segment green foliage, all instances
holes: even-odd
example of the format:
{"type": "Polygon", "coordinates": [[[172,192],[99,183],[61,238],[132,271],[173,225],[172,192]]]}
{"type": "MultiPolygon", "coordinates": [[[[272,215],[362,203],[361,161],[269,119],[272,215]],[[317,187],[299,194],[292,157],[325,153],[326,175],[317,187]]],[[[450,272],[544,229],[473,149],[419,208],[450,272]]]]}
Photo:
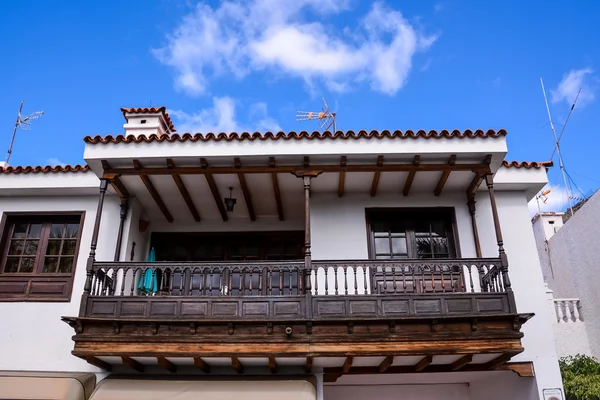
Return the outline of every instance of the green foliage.
{"type": "Polygon", "coordinates": [[[561,358],[559,362],[566,398],[566,400],[600,400],[600,362],[595,358],[579,354],[574,357],[570,356],[561,358]]]}

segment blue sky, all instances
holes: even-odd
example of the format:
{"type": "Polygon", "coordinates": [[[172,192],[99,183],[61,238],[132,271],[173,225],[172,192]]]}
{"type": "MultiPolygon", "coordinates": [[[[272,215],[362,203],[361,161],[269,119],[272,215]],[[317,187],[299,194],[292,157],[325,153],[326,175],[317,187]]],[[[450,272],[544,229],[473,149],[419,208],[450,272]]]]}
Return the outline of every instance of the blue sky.
{"type": "MultiPolygon", "coordinates": [[[[178,131],[239,130],[314,130],[316,124],[295,122],[295,110],[320,110],[322,95],[338,113],[338,129],[426,129],[507,128],[510,160],[547,160],[554,147],[538,78],[543,76],[557,128],[561,128],[578,88],[584,89],[562,140],[562,150],[569,173],[586,195],[600,186],[600,176],[595,173],[600,137],[597,127],[599,107],[600,30],[600,3],[584,1],[446,1],[272,0],[184,2],[142,0],[122,2],[74,2],[12,1],[0,2],[0,13],[6,17],[0,27],[0,51],[4,58],[0,66],[0,150],[7,150],[19,102],[25,98],[25,113],[41,110],[46,114],[34,123],[30,132],[19,132],[10,164],[15,165],[82,162],[83,135],[122,133],[123,120],[119,107],[168,106],[178,131]]],[[[549,172],[552,185],[561,184],[558,167],[549,172]]]]}

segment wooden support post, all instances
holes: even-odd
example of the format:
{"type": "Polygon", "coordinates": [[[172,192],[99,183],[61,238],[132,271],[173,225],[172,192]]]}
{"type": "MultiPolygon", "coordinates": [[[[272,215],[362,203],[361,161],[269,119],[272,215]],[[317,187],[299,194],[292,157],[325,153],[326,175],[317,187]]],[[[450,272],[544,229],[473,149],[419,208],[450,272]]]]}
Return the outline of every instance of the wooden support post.
{"type": "Polygon", "coordinates": [[[138,160],[134,158],[133,163],[135,169],[139,171],[139,176],[142,181],[153,199],[160,210],[163,214],[166,220],[171,223],[173,222],[173,218],[171,214],[163,200],[148,175],[147,175],[142,172],[143,168],[138,160]]]}
{"type": "Polygon", "coordinates": [[[164,357],[157,357],[157,361],[158,365],[159,365],[168,371],[172,373],[176,373],[177,371],[177,366],[171,362],[171,361],[164,357]]]}
{"type": "Polygon", "coordinates": [[[114,261],[116,262],[120,261],[120,254],[122,245],[122,241],[124,225],[129,209],[129,205],[128,200],[122,200],[120,207],[120,217],[119,226],[115,251],[114,257],[114,261]]]}
{"type": "MultiPolygon", "coordinates": [[[[373,178],[370,194],[371,197],[375,197],[377,192],[378,185],[380,180],[381,172],[380,170],[376,170],[374,173],[373,178]]],[[[378,167],[382,167],[384,158],[381,154],[377,159],[377,165],[378,167]]]]}
{"type": "Polygon", "coordinates": [[[277,371],[277,365],[276,360],[274,356],[270,356],[268,360],[269,368],[271,372],[271,373],[275,374],[277,371]]]}
{"type": "Polygon", "coordinates": [[[121,357],[123,364],[139,372],[144,372],[144,365],[143,365],[134,359],[130,357],[126,356],[121,356],[121,357]]]}
{"type": "Polygon", "coordinates": [[[415,370],[415,372],[420,372],[430,365],[433,360],[433,356],[429,355],[427,356],[426,356],[417,363],[414,368],[415,370]]]}
{"type": "Polygon", "coordinates": [[[351,367],[352,367],[353,362],[353,358],[352,356],[348,356],[346,359],[346,360],[343,365],[342,370],[343,373],[347,373],[349,372],[351,367]]]}
{"type": "Polygon", "coordinates": [[[474,355],[465,355],[452,363],[451,366],[452,371],[456,371],[464,367],[470,363],[472,362],[473,356],[474,355]]]}
{"type": "MultiPolygon", "coordinates": [[[[186,204],[195,221],[200,223],[201,218],[199,213],[196,208],[186,187],[180,175],[173,172],[172,177],[186,204]]],[[[172,159],[167,159],[167,166],[170,170],[176,168],[172,159]]]]}
{"type": "MultiPolygon", "coordinates": [[[[410,170],[407,177],[403,190],[403,195],[407,197],[409,193],[416,174],[416,170],[410,170]]],[[[412,165],[416,167],[419,166],[420,162],[420,155],[415,155],[413,161],[412,165]]]]}
{"type": "Polygon", "coordinates": [[[86,356],[85,359],[88,363],[97,367],[103,369],[107,371],[112,371],[112,365],[96,357],[92,356],[86,356]]]}
{"type": "Polygon", "coordinates": [[[489,193],[490,200],[492,212],[498,247],[499,252],[499,256],[501,260],[501,269],[504,289],[507,291],[512,291],[511,284],[508,274],[508,262],[504,247],[503,246],[503,239],[500,224],[495,195],[493,188],[493,178],[491,174],[487,174],[485,178],[489,193]]]}
{"type": "Polygon", "coordinates": [[[482,258],[482,253],[479,236],[476,218],[476,203],[474,194],[467,193],[467,203],[471,220],[472,228],[473,232],[473,236],[477,258],[482,258]]]}
{"type": "Polygon", "coordinates": [[[379,366],[378,369],[379,372],[382,373],[384,372],[393,364],[394,358],[393,356],[389,356],[385,358],[379,366]]]}
{"type": "Polygon", "coordinates": [[[487,369],[495,369],[501,365],[506,363],[507,362],[515,355],[511,354],[506,353],[508,354],[503,354],[488,362],[483,365],[487,369]]]}
{"type": "Polygon", "coordinates": [[[278,216],[280,221],[284,221],[284,216],[282,200],[280,191],[278,177],[275,171],[276,164],[275,166],[275,158],[270,156],[269,161],[269,167],[274,169],[272,173],[271,171],[271,175],[274,193],[275,198],[276,202],[278,216]]]}
{"type": "MultiPolygon", "coordinates": [[[[440,196],[447,180],[450,175],[451,171],[452,170],[446,170],[444,171],[443,171],[439,181],[434,191],[434,195],[436,196],[440,196]]],[[[456,155],[451,155],[448,162],[448,165],[453,166],[456,164],[456,155]]]]}
{"type": "MultiPolygon", "coordinates": [[[[244,198],[247,208],[251,221],[256,221],[256,216],[253,205],[252,197],[250,191],[248,187],[244,173],[238,172],[238,177],[244,198]]],[[[234,161],[236,168],[241,168],[241,163],[240,158],[236,157],[234,161]]]]}
{"type": "Polygon", "coordinates": [[[205,362],[202,358],[198,357],[194,357],[194,365],[205,373],[210,373],[210,365],[205,362]]]}
{"type": "Polygon", "coordinates": [[[310,373],[312,369],[313,359],[313,358],[309,356],[309,357],[306,358],[305,371],[306,373],[310,373]]]}
{"type": "MultiPolygon", "coordinates": [[[[224,222],[228,221],[228,217],[227,212],[224,205],[224,201],[220,194],[217,186],[212,174],[206,172],[205,177],[211,191],[213,198],[221,216],[224,222]]],[[[206,169],[208,168],[208,163],[205,158],[201,158],[201,168],[206,169]]]]}
{"type": "Polygon", "coordinates": [[[104,200],[108,185],[109,179],[101,178],[100,181],[100,192],[92,235],[89,255],[86,268],[87,274],[84,289],[84,295],[89,295],[92,287],[93,273],[93,264],[94,264],[98,239],[104,200]]]}
{"type": "Polygon", "coordinates": [[[231,359],[233,368],[235,369],[238,374],[242,374],[243,372],[243,367],[241,363],[237,357],[232,357],[231,359]]]}

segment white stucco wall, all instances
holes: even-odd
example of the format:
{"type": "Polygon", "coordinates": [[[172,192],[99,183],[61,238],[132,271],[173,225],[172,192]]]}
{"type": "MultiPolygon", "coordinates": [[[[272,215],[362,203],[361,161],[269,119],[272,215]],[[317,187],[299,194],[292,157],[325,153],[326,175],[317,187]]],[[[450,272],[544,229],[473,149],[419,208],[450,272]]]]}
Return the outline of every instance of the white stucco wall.
{"type": "MultiPolygon", "coordinates": [[[[552,321],[547,305],[545,289],[529,215],[525,191],[497,192],[497,201],[505,248],[510,266],[509,272],[519,313],[535,313],[534,317],[523,326],[524,337],[522,341],[525,351],[512,360],[517,361],[533,361],[540,390],[544,388],[562,387],[554,341],[552,321]]],[[[315,195],[311,200],[311,226],[313,259],[363,259],[368,257],[365,208],[380,207],[455,207],[461,257],[476,257],[472,230],[464,193],[448,194],[439,197],[427,196],[412,196],[406,197],[395,195],[371,197],[367,195],[358,195],[339,198],[335,195],[315,195]]],[[[477,194],[477,221],[483,257],[497,257],[498,251],[489,197],[484,191],[477,194]]]]}
{"type": "MultiPolygon", "coordinates": [[[[71,355],[73,347],[72,337],[74,333],[73,329],[60,320],[61,316],[78,316],[81,298],[86,276],[86,268],[97,205],[97,196],[80,197],[0,197],[0,212],[81,211],[85,212],[85,217],[75,272],[75,278],[70,302],[0,302],[0,320],[3,321],[0,331],[0,370],[70,371],[90,371],[99,372],[97,368],[71,355]]],[[[105,203],[99,238],[99,245],[96,251],[98,260],[112,260],[114,256],[119,214],[119,202],[114,196],[107,196],[105,203]]]]}
{"type": "Polygon", "coordinates": [[[469,385],[465,383],[457,383],[459,384],[409,385],[366,385],[362,386],[352,385],[346,385],[324,386],[324,400],[362,400],[367,399],[390,400],[436,400],[440,399],[449,400],[470,400],[469,391],[469,385]]]}
{"type": "Polygon", "coordinates": [[[596,193],[567,222],[548,242],[549,255],[544,267],[548,269],[551,264],[555,279],[548,279],[549,286],[554,292],[554,296],[558,298],[579,298],[581,302],[581,312],[584,317],[592,355],[600,358],[600,308],[596,306],[600,303],[600,293],[597,289],[598,273],[598,256],[597,250],[600,246],[600,193],[596,193]]]}

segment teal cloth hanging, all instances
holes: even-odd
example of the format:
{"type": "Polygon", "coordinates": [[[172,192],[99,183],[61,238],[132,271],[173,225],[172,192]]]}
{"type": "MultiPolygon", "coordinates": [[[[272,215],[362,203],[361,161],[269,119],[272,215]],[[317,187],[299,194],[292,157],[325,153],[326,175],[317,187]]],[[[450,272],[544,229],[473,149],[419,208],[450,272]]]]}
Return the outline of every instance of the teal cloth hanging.
{"type": "MultiPolygon", "coordinates": [[[[154,274],[151,268],[147,268],[142,278],[139,283],[138,288],[141,292],[145,294],[152,293],[156,293],[158,290],[156,271],[154,274]]],[[[152,247],[147,260],[149,262],[155,262],[156,260],[155,251],[152,247]]]]}

